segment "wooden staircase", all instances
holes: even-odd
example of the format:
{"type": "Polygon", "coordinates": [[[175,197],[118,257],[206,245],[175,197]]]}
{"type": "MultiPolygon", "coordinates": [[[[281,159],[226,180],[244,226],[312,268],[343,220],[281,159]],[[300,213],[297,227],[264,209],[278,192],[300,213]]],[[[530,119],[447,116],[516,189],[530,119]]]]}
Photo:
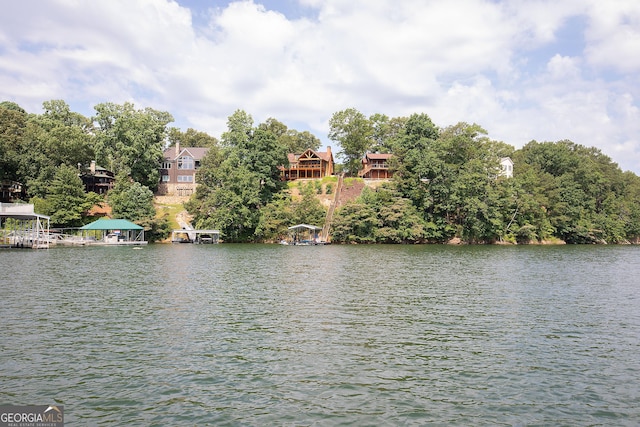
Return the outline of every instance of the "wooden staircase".
{"type": "Polygon", "coordinates": [[[326,216],[324,225],[321,234],[321,240],[325,242],[329,242],[329,236],[332,219],[335,209],[339,202],[340,194],[343,186],[344,174],[341,174],[339,177],[337,186],[335,192],[334,199],[329,208],[326,216]]]}
{"type": "Polygon", "coordinates": [[[374,168],[373,167],[371,164],[367,164],[362,170],[358,171],[358,175],[359,177],[363,177],[365,175],[370,171],[374,168]]]}

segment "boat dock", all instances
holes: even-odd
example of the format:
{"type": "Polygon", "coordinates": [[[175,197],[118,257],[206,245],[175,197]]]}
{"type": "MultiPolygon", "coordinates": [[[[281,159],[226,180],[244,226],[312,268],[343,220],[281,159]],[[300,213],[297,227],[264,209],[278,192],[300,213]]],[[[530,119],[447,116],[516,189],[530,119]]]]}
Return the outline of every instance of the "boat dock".
{"type": "Polygon", "coordinates": [[[34,213],[34,204],[0,203],[0,247],[11,248],[30,248],[34,249],[49,248],[50,240],[50,216],[34,213]]]}
{"type": "Polygon", "coordinates": [[[171,240],[172,243],[183,243],[206,244],[215,244],[219,243],[219,237],[220,233],[219,230],[193,229],[177,229],[172,231],[171,240]]]}

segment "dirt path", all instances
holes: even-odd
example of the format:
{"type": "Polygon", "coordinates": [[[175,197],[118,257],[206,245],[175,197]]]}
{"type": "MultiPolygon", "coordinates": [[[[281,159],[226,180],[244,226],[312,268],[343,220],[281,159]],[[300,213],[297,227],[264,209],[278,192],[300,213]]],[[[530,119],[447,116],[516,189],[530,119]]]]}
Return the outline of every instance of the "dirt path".
{"type": "Polygon", "coordinates": [[[194,219],[193,218],[186,210],[182,210],[176,214],[176,220],[182,229],[183,228],[188,229],[193,228],[190,222],[194,219]]]}

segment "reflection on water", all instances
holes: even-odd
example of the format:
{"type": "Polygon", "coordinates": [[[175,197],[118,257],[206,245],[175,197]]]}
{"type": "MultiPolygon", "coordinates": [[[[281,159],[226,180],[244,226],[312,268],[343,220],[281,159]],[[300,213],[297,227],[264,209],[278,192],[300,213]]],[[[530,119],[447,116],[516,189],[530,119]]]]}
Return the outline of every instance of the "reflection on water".
{"type": "Polygon", "coordinates": [[[258,245],[152,245],[141,250],[102,247],[0,252],[0,317],[0,401],[12,404],[64,404],[68,425],[348,425],[535,425],[636,425],[640,420],[640,339],[640,291],[636,282],[640,269],[640,247],[529,247],[359,246],[293,247],[258,245]]]}

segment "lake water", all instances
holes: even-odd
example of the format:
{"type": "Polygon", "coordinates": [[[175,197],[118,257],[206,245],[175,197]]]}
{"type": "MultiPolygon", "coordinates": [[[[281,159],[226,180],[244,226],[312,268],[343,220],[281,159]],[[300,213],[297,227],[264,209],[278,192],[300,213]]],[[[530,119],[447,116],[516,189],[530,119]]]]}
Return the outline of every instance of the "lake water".
{"type": "Polygon", "coordinates": [[[495,246],[352,246],[290,247],[274,245],[151,245],[140,250],[127,247],[64,248],[0,251],[0,404],[64,404],[66,425],[189,426],[214,425],[324,425],[594,426],[635,426],[640,424],[640,246],[499,247],[495,246]]]}

